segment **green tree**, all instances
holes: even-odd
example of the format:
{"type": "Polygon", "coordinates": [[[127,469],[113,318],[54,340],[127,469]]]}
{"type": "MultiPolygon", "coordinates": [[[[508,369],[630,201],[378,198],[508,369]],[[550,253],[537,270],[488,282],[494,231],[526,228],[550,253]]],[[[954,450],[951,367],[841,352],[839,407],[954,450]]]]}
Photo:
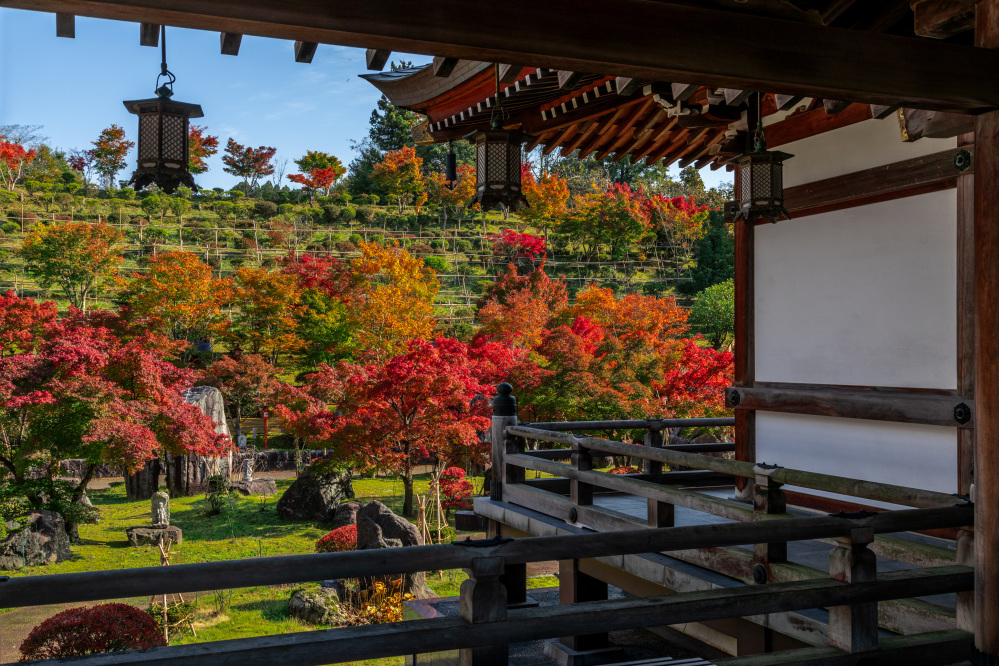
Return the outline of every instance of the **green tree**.
{"type": "Polygon", "coordinates": [[[161,198],[157,195],[151,195],[143,198],[140,204],[141,209],[146,213],[151,225],[153,214],[161,211],[162,207],[161,198]]]}
{"type": "Polygon", "coordinates": [[[692,307],[688,323],[693,329],[703,334],[715,348],[720,348],[730,336],[734,337],[734,280],[730,279],[723,282],[710,286],[699,293],[692,307]]]}
{"type": "Polygon", "coordinates": [[[101,176],[105,189],[114,186],[116,174],[126,167],[125,158],[128,152],[135,144],[131,141],[127,140],[124,129],[113,124],[101,132],[97,140],[92,143],[94,147],[92,151],[95,171],[101,176]]]}
{"type": "Polygon", "coordinates": [[[687,295],[693,295],[713,285],[734,278],[734,239],[731,231],[725,223],[723,212],[719,210],[712,210],[709,215],[704,234],[695,241],[693,248],[693,259],[695,264],[691,271],[691,282],[681,282],[678,290],[687,295]]]}
{"type": "Polygon", "coordinates": [[[85,312],[88,304],[97,289],[114,274],[122,259],[120,252],[123,236],[119,231],[103,223],[95,225],[83,222],[67,222],[60,224],[38,225],[26,237],[21,249],[21,254],[31,271],[46,288],[54,286],[59,288],[72,305],[85,312]]]}

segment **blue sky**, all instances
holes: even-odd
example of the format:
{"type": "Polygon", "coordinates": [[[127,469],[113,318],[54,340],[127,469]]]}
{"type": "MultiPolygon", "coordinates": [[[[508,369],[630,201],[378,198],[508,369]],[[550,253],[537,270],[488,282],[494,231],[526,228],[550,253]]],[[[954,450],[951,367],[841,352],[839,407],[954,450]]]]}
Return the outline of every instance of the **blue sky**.
{"type": "MultiPolygon", "coordinates": [[[[193,121],[219,136],[222,147],[230,136],[242,144],[276,146],[276,161],[290,160],[285,174],[296,172],[292,161],[311,149],[336,154],[346,165],[353,157],[349,142],[366,136],[369,116],[379,96],[375,88],[357,76],[365,72],[364,50],[321,44],[311,64],[295,63],[292,41],[243,36],[239,57],[220,55],[218,33],[167,28],[167,57],[169,69],[177,76],[174,99],[201,104],[206,117],[193,121]]],[[[76,39],[56,38],[54,14],[0,8],[0,123],[39,124],[49,144],[63,149],[88,148],[102,129],[113,123],[122,126],[134,141],[136,119],[126,111],[121,101],[152,97],[160,59],[159,49],[139,46],[139,24],[76,17],[76,39]]],[[[233,187],[238,179],[223,172],[218,154],[209,161],[209,172],[198,177],[201,187],[233,187]]],[[[732,178],[723,169],[715,172],[705,169],[702,174],[708,186],[732,178]]],[[[431,60],[426,56],[392,54],[420,65],[431,60]]],[[[129,177],[135,156],[129,155],[129,166],[118,177],[129,177]]]]}

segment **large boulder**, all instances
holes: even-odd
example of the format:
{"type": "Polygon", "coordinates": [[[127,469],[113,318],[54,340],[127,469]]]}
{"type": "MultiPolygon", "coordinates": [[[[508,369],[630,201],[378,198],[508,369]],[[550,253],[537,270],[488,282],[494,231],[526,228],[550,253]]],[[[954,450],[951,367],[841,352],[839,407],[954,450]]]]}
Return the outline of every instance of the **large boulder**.
{"type": "Polygon", "coordinates": [[[161,527],[147,526],[136,526],[125,529],[130,544],[134,547],[139,547],[144,545],[153,546],[158,546],[161,540],[165,546],[172,543],[177,544],[182,544],[182,531],[177,526],[165,526],[161,527]]]}
{"type": "Polygon", "coordinates": [[[319,474],[307,469],[284,493],[277,504],[277,513],[280,518],[288,520],[306,520],[320,522],[332,522],[342,501],[354,498],[350,470],[334,471],[325,471],[319,474]]]}
{"type": "Polygon", "coordinates": [[[26,564],[30,566],[59,562],[71,558],[70,542],[62,516],[55,512],[44,510],[30,512],[19,520],[23,528],[13,532],[0,542],[0,570],[20,570],[26,564]]]}
{"type": "Polygon", "coordinates": [[[248,481],[241,481],[230,484],[230,490],[247,496],[254,495],[271,495],[276,494],[277,490],[276,483],[273,478],[265,477],[260,478],[253,478],[248,481]]]}
{"type": "Polygon", "coordinates": [[[340,601],[335,589],[322,587],[317,585],[308,585],[293,592],[288,604],[289,614],[305,623],[316,625],[323,624],[337,626],[346,623],[347,617],[340,605],[340,601]]]}
{"type": "MultiPolygon", "coordinates": [[[[396,515],[383,504],[377,501],[372,501],[364,506],[357,514],[357,549],[362,550],[423,545],[425,544],[417,527],[405,519],[396,515]]],[[[412,594],[417,600],[436,596],[427,586],[424,572],[412,574],[404,574],[403,592],[412,594]]]]}
{"type": "Polygon", "coordinates": [[[355,500],[342,502],[337,509],[334,516],[333,525],[333,529],[335,529],[349,525],[356,525],[358,513],[362,507],[361,503],[355,500]]]}
{"type": "MultiPolygon", "coordinates": [[[[196,455],[174,456],[167,453],[165,474],[168,491],[172,497],[190,496],[202,494],[207,490],[208,477],[215,473],[220,473],[228,479],[232,469],[232,458],[231,454],[215,460],[196,455]]],[[[195,406],[212,419],[216,432],[229,437],[230,433],[225,416],[225,408],[221,392],[215,387],[199,386],[185,390],[182,395],[187,403],[195,406]]]]}

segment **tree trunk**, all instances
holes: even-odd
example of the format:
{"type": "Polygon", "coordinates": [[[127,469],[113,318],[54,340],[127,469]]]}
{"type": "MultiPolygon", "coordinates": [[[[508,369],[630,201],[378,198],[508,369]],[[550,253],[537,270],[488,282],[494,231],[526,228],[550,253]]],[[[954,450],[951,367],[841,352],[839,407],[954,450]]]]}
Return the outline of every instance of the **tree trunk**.
{"type": "Polygon", "coordinates": [[[129,500],[135,500],[150,499],[154,493],[158,491],[159,476],[161,472],[161,468],[159,459],[155,459],[146,462],[145,466],[136,473],[125,476],[126,495],[129,500]]]}
{"type": "Polygon", "coordinates": [[[415,516],[414,507],[414,481],[412,465],[409,456],[409,443],[405,446],[407,458],[403,477],[404,489],[404,500],[403,513],[406,517],[411,518],[415,516]]]}
{"type": "MultiPolygon", "coordinates": [[[[76,487],[73,491],[71,501],[74,503],[79,503],[86,493],[87,486],[92,479],[96,471],[97,466],[94,462],[87,465],[87,470],[76,487]]],[[[79,524],[69,516],[65,516],[65,529],[72,542],[79,542],[79,534],[78,530],[79,524]]]]}

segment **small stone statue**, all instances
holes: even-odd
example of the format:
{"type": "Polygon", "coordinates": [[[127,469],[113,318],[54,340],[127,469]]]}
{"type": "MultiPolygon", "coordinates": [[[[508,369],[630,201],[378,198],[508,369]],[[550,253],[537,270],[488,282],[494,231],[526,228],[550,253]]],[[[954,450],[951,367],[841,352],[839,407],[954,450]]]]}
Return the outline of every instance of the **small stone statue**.
{"type": "Polygon", "coordinates": [[[238,447],[240,451],[245,451],[247,447],[247,438],[245,434],[241,433],[237,439],[238,447]]]}
{"type": "Polygon", "coordinates": [[[246,457],[243,461],[242,470],[243,476],[242,483],[248,483],[253,480],[254,461],[252,457],[246,457]]]}
{"type": "Polygon", "coordinates": [[[154,527],[161,528],[169,526],[170,520],[169,495],[165,492],[159,491],[152,495],[151,502],[151,510],[152,524],[154,527]]]}

